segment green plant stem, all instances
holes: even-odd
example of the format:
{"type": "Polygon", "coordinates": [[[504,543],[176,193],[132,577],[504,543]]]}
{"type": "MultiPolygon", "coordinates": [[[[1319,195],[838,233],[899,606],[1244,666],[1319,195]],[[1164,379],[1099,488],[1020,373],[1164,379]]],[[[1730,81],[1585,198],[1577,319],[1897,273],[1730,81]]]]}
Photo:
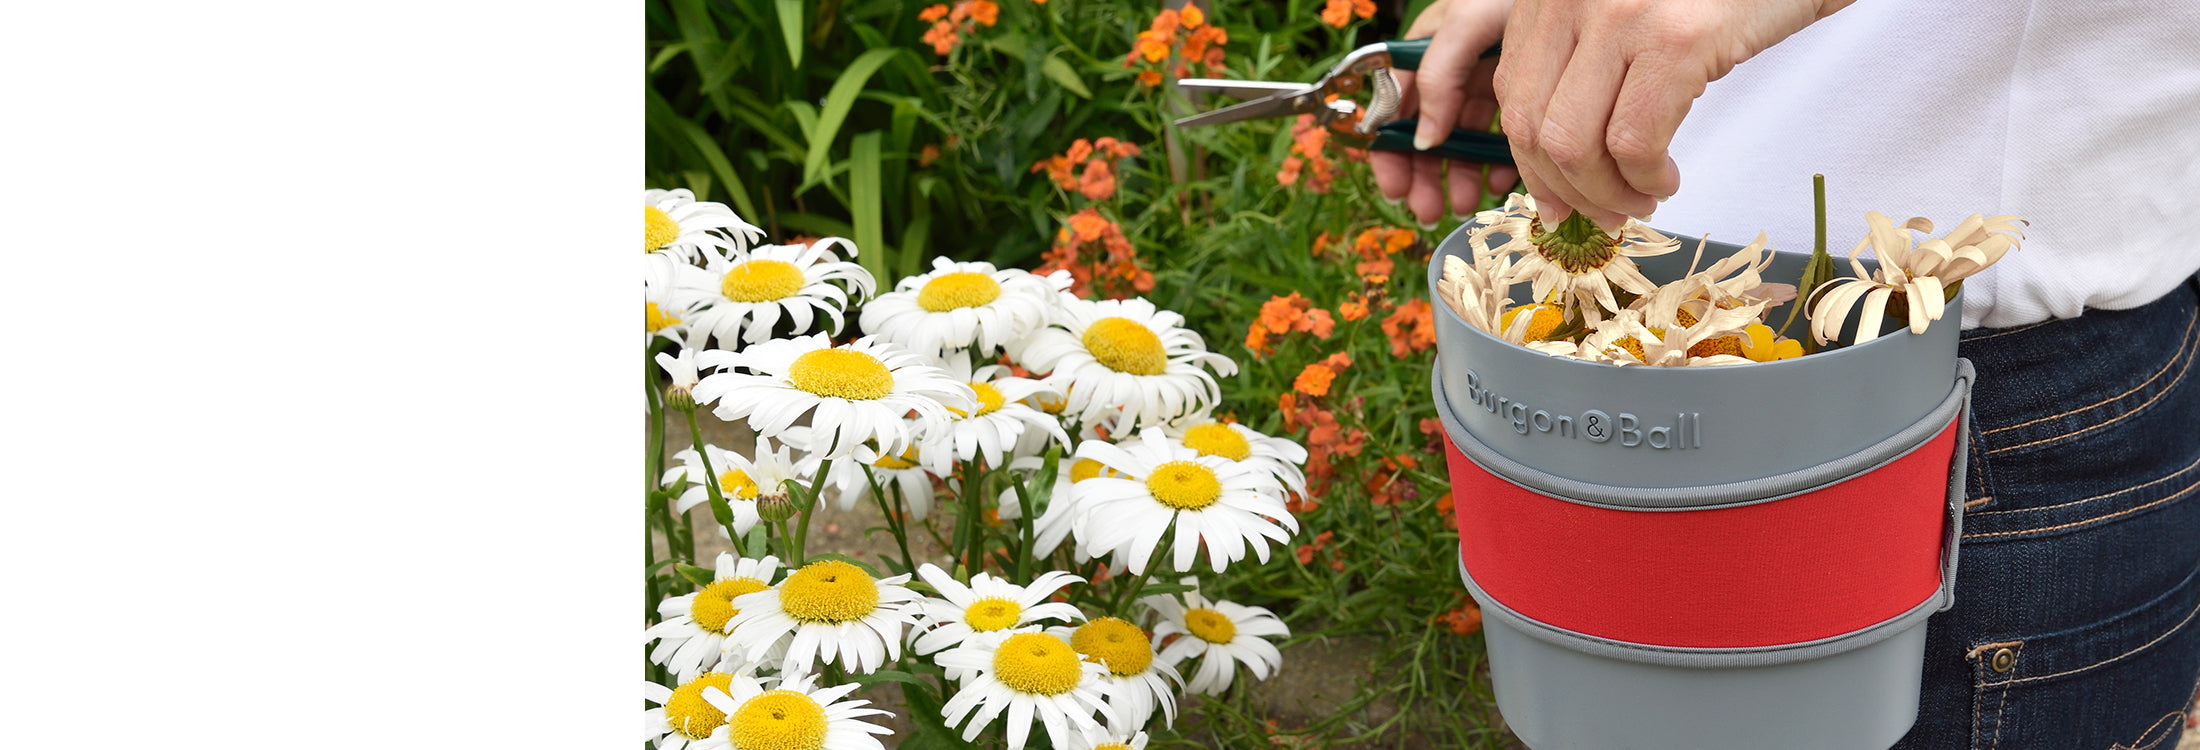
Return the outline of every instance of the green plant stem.
{"type": "Polygon", "coordinates": [[[809,496],[798,512],[795,530],[794,545],[795,559],[800,560],[802,554],[806,552],[806,539],[811,517],[822,498],[822,491],[832,465],[832,459],[828,458],[821,461],[808,492],[809,496]]]}
{"type": "Polygon", "coordinates": [[[654,536],[651,530],[652,522],[659,514],[667,514],[664,503],[658,498],[656,492],[657,479],[661,475],[662,447],[664,428],[663,405],[655,383],[656,366],[651,353],[645,353],[645,388],[649,413],[650,431],[646,439],[648,455],[645,460],[645,564],[651,573],[647,578],[644,623],[655,623],[655,605],[663,597],[656,573],[656,564],[654,536]]]}
{"type": "Polygon", "coordinates": [[[1137,602],[1139,593],[1144,589],[1149,579],[1160,572],[1159,568],[1162,558],[1172,546],[1174,532],[1172,528],[1157,544],[1144,569],[1145,573],[1137,574],[1125,590],[1123,596],[1113,603],[1109,610],[1116,613],[1124,619],[1136,622],[1127,607],[1137,602]]]}
{"type": "Polygon", "coordinates": [[[1021,515],[1018,525],[1020,541],[1016,561],[1016,581],[1030,581],[1029,565],[1033,556],[1035,516],[1033,504],[1027,484],[1012,474],[1009,477],[1018,498],[1018,504],[1021,515]]]}
{"type": "Polygon", "coordinates": [[[742,543],[741,536],[733,529],[731,509],[722,492],[715,469],[711,464],[700,429],[695,408],[690,407],[683,410],[692,439],[692,443],[705,474],[705,485],[714,517],[732,540],[738,554],[747,557],[752,556],[742,543]]]}
{"type": "Polygon", "coordinates": [[[864,469],[872,489],[872,497],[880,509],[890,532],[894,538],[903,563],[905,572],[913,572],[915,568],[908,546],[906,526],[900,522],[898,510],[902,505],[900,484],[896,483],[890,486],[894,496],[891,509],[888,505],[886,489],[879,484],[868,466],[864,469]]]}

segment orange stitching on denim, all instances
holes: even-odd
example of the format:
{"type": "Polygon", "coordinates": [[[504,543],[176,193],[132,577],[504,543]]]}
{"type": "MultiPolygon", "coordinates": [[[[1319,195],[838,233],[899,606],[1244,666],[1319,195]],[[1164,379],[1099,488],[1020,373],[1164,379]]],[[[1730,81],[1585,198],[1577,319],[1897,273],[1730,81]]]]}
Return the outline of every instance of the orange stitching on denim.
{"type": "MultiPolygon", "coordinates": [[[[2194,324],[2200,322],[2200,308],[2195,314],[2181,340],[2177,353],[2165,366],[2140,384],[2122,393],[2087,406],[2017,424],[1982,431],[1981,435],[1988,435],[2076,414],[2118,401],[2148,386],[2182,359],[2185,365],[2162,391],[2166,392],[2179,382],[2189,369],[2196,349],[2192,344],[2194,324]]],[[[2073,432],[2049,437],[2018,445],[2005,447],[1989,451],[1989,455],[2082,434],[2136,414],[2162,396],[2159,392],[2145,402],[2124,414],[2073,432]]]]}
{"type": "MultiPolygon", "coordinates": [[[[2000,736],[2005,725],[2005,719],[2006,695],[2013,681],[2005,681],[2001,682],[2001,693],[1997,701],[1996,719],[1997,723],[1994,738],[1990,747],[1998,749],[2000,736]]],[[[2021,659],[2021,653],[2024,646],[2024,642],[2020,641],[2015,646],[2011,666],[2011,672],[2014,672],[2017,661],[2021,659]]]]}
{"type": "Polygon", "coordinates": [[[1964,504],[1964,508],[1968,510],[1975,507],[1980,507],[1989,503],[1994,499],[1992,495],[1968,501],[1964,504]]]}
{"type": "MultiPolygon", "coordinates": [[[[1981,653],[1988,649],[2014,647],[2020,651],[2023,644],[2022,640],[1982,644],[1966,652],[1965,658],[1976,660],[1975,668],[1978,675],[1975,679],[1974,709],[1971,748],[1976,750],[1980,747],[1979,734],[1984,695],[1990,684],[1986,680],[1984,676],[1989,668],[1987,660],[1980,658],[1981,653]]],[[[1992,747],[1998,746],[2002,710],[2005,705],[2007,686],[2007,682],[1997,683],[2001,690],[1997,705],[1997,728],[1992,747]]]]}
{"type": "Polygon", "coordinates": [[[2060,320],[2049,320],[2037,323],[2029,324],[1980,336],[1960,339],[1964,342],[1981,341],[2028,330],[2059,321],[2060,320]]]}
{"type": "MultiPolygon", "coordinates": [[[[1990,475],[1986,468],[1984,457],[1981,451],[1982,436],[1973,434],[1967,442],[1971,456],[1970,463],[1976,466],[1977,470],[1973,473],[1981,491],[1989,493],[1993,492],[1990,475]]],[[[1989,505],[1995,496],[1988,494],[1976,500],[1965,503],[1964,508],[1968,511],[1975,503],[1980,506],[1989,505]]]]}
{"type": "Polygon", "coordinates": [[[2052,436],[2017,445],[1993,450],[1989,454],[2003,452],[2078,436],[2100,428],[2105,427],[2141,413],[2161,397],[2171,391],[2189,371],[2195,353],[2200,353],[2200,347],[2185,351],[2185,362],[2187,366],[2179,371],[2176,377],[2161,390],[2129,411],[2110,419],[2071,432],[2052,436]]]}
{"type": "MultiPolygon", "coordinates": [[[[2169,726],[2174,727],[2176,721],[2182,721],[2186,715],[2186,711],[2180,710],[2165,715],[2149,726],[2138,738],[2142,740],[2159,728],[2164,726],[2165,722],[2170,722],[2169,726]]],[[[2116,743],[2109,750],[2151,750],[2176,732],[2172,731],[2165,732],[2154,740],[2143,745],[2116,743]]]]}
{"type": "Polygon", "coordinates": [[[2149,482],[2086,498],[2042,507],[1992,511],[1975,514],[1981,516],[1988,515],[2049,510],[2082,504],[2108,498],[2160,484],[2187,472],[2200,465],[2200,457],[2196,457],[2194,461],[2179,469],[2149,482]]]}
{"type": "Polygon", "coordinates": [[[2194,483],[2188,485],[2174,493],[2160,499],[2112,513],[2072,522],[2046,527],[2032,529],[1972,534],[1964,534],[1962,539],[1967,540],[1979,538],[2025,534],[2053,531],[2100,522],[2126,515],[2174,500],[2190,492],[2196,487],[2200,487],[2200,479],[2196,479],[2194,483]]]}
{"type": "Polygon", "coordinates": [[[2195,614],[2200,614],[2200,604],[2196,604],[2195,608],[2176,624],[2146,643],[2111,658],[2086,666],[2051,674],[2011,680],[2006,684],[2014,684],[2049,679],[2091,670],[2115,662],[2149,648],[2181,630],[2194,619],[2195,614]]]}

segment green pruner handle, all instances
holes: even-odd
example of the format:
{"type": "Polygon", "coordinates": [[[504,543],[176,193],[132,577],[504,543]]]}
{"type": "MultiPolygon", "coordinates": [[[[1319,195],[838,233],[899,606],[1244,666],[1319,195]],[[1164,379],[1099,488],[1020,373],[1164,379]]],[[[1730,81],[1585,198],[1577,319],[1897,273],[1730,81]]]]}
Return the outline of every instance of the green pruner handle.
{"type": "Polygon", "coordinates": [[[1509,143],[1504,135],[1456,128],[1452,130],[1446,140],[1424,151],[1414,148],[1413,141],[1418,122],[1414,119],[1404,119],[1387,123],[1378,128],[1370,148],[1374,150],[1407,153],[1424,153],[1452,160],[1510,165],[1514,163],[1509,143]]]}
{"type": "MultiPolygon", "coordinates": [[[[1385,42],[1385,48],[1390,56],[1393,70],[1417,70],[1431,43],[1432,36],[1416,39],[1385,42]]],[[[1483,51],[1479,57],[1484,59],[1498,56],[1501,52],[1501,44],[1495,44],[1483,51]]]]}

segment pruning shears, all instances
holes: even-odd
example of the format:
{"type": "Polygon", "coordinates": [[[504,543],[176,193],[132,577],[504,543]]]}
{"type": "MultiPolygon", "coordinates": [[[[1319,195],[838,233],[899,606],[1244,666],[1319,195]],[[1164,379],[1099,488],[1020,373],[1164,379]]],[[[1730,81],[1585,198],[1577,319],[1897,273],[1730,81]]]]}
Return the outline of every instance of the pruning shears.
{"type": "MultiPolygon", "coordinates": [[[[1390,70],[1415,70],[1429,47],[1429,38],[1378,43],[1355,49],[1320,79],[1312,83],[1226,80],[1222,79],[1183,79],[1176,82],[1180,89],[1228,96],[1246,101],[1175,120],[1177,126],[1209,125],[1252,119],[1313,114],[1317,125],[1328,128],[1334,140],[1345,146],[1385,151],[1431,154],[1453,160],[1513,164],[1509,143],[1502,134],[1455,128],[1444,142],[1422,152],[1412,146],[1417,120],[1397,118],[1402,94],[1390,70]],[[1364,111],[1350,97],[1364,90],[1371,91],[1371,101],[1364,111]]],[[[1481,58],[1498,56],[1501,47],[1492,45],[1481,58]]]]}

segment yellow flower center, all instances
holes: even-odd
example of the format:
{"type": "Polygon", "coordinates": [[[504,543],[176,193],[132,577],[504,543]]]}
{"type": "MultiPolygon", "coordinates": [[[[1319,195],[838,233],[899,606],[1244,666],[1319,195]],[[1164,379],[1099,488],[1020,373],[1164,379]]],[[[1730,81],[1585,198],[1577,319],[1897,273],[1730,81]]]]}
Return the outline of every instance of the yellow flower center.
{"type": "Polygon", "coordinates": [[[956,272],[940,276],[926,283],[917,296],[918,305],[929,312],[944,312],[960,308],[983,306],[997,299],[1002,291],[1000,285],[987,274],[974,272],[956,272]]]}
{"type": "Polygon", "coordinates": [[[1086,458],[1077,460],[1071,465],[1070,476],[1072,483],[1094,478],[1106,473],[1113,473],[1106,470],[1103,464],[1093,459],[1086,458]]]}
{"type": "Polygon", "coordinates": [[[739,469],[730,469],[720,474],[718,482],[722,493],[729,496],[736,496],[742,499],[754,499],[760,493],[760,489],[756,482],[745,472],[739,469]]]}
{"type": "Polygon", "coordinates": [[[689,615],[698,626],[707,631],[720,633],[727,632],[725,626],[739,611],[731,602],[739,596],[769,589],[768,585],[762,581],[746,577],[735,577],[715,581],[697,593],[691,603],[689,615]]]}
{"type": "Polygon", "coordinates": [[[725,722],[725,714],[702,698],[704,688],[713,687],[730,693],[731,673],[707,672],[674,689],[663,707],[667,723],[674,730],[692,740],[703,740],[725,722]]]}
{"type": "Polygon", "coordinates": [[[1186,611],[1186,624],[1192,635],[1210,643],[1219,644],[1227,644],[1234,640],[1236,633],[1235,624],[1226,616],[1212,608],[1192,608],[1186,611]]]}
{"type": "Polygon", "coordinates": [[[1683,328],[1693,327],[1699,320],[1693,313],[1684,308],[1676,309],[1676,321],[1679,326],[1683,328]]]}
{"type": "Polygon", "coordinates": [[[1115,676],[1129,676],[1143,673],[1150,665],[1153,656],[1150,638],[1142,629],[1126,620],[1115,617],[1104,617],[1092,620],[1074,630],[1071,637],[1072,647],[1089,661],[1102,664],[1115,676]]]}
{"type": "Polygon", "coordinates": [[[1628,352],[1637,360],[1646,361],[1644,348],[1641,342],[1631,335],[1614,340],[1613,345],[1628,352]]]}
{"type": "Polygon", "coordinates": [[[1252,456],[1251,448],[1247,439],[1224,423],[1211,422],[1188,429],[1183,441],[1185,445],[1197,451],[1201,456],[1219,456],[1235,461],[1244,461],[1252,456]]]}
{"type": "Polygon", "coordinates": [[[1739,336],[1724,336],[1704,340],[1690,347],[1687,352],[1689,357],[1706,357],[1718,355],[1743,356],[1743,338],[1739,336]]]}
{"type": "Polygon", "coordinates": [[[988,597],[977,601],[965,611],[965,621],[973,630],[981,632],[991,632],[1014,626],[1020,619],[1023,610],[1018,603],[1009,599],[997,597],[988,597]]]}
{"type": "Polygon", "coordinates": [[[645,206],[645,253],[653,252],[669,245],[677,239],[680,231],[678,224],[663,211],[653,206],[645,206]]]}
{"type": "Polygon", "coordinates": [[[1219,479],[1213,470],[1200,464],[1188,461],[1171,461],[1158,467],[1146,481],[1150,493],[1162,504],[1178,510],[1200,510],[1217,502],[1222,489],[1219,479]]]}
{"type": "Polygon", "coordinates": [[[817,395],[855,400],[871,400],[890,395],[895,380],[883,362],[868,354],[850,349],[828,348],[811,351],[796,358],[786,373],[787,379],[794,387],[817,395]]]}
{"type": "Polygon", "coordinates": [[[1082,674],[1078,654],[1059,637],[1042,633],[1024,633],[1008,637],[997,649],[993,659],[994,677],[1005,686],[1022,693],[1051,696],[1068,692],[1081,682],[1082,674]]]}
{"type": "Polygon", "coordinates": [[[827,732],[827,720],[824,708],[814,699],[802,693],[789,690],[771,690],[749,699],[736,710],[729,735],[734,747],[744,750],[820,750],[824,745],[827,732]]]}
{"type": "Polygon", "coordinates": [[[1563,308],[1558,305],[1547,303],[1538,304],[1517,306],[1505,312],[1501,317],[1501,328],[1509,330],[1518,314],[1525,310],[1532,310],[1530,320],[1524,337],[1525,341],[1540,341],[1546,338],[1564,322],[1563,308]]]}
{"type": "Polygon", "coordinates": [[[738,302],[761,302],[777,300],[799,293],[805,282],[802,270],[788,262],[766,259],[757,259],[735,265],[722,277],[721,292],[727,299],[738,302]]]}
{"type": "Polygon", "coordinates": [[[912,468],[917,465],[919,453],[917,447],[911,447],[898,458],[890,456],[881,456],[876,460],[872,462],[874,466],[887,469],[899,470],[912,468]]]}
{"type": "Polygon", "coordinates": [[[681,320],[665,312],[654,302],[645,302],[646,308],[646,320],[647,332],[654,333],[682,322],[681,320]]]}
{"type": "Polygon", "coordinates": [[[953,407],[947,407],[950,411],[961,417],[969,417],[982,416],[992,413],[1002,407],[1005,403],[1005,398],[997,388],[990,383],[982,382],[972,382],[968,384],[976,393],[979,410],[974,414],[967,414],[960,410],[953,407]]]}
{"type": "Polygon", "coordinates": [[[846,623],[856,621],[878,608],[879,593],[875,580],[861,569],[844,561],[826,560],[809,564],[789,575],[780,586],[780,597],[783,610],[796,620],[808,623],[846,623]]]}
{"type": "Polygon", "coordinates": [[[1066,395],[1055,397],[1044,395],[1035,395],[1034,399],[1038,407],[1043,411],[1051,415],[1060,415],[1067,406],[1068,400],[1066,395]]]}
{"type": "Polygon", "coordinates": [[[1106,742],[1094,746],[1092,750],[1132,750],[1129,745],[1119,742],[1106,742]]]}
{"type": "Polygon", "coordinates": [[[1156,375],[1164,372],[1167,365],[1166,352],[1157,335],[1144,325],[1122,317],[1109,317],[1097,321],[1087,328],[1082,340],[1084,345],[1100,363],[1119,372],[1137,375],[1156,375]]]}

